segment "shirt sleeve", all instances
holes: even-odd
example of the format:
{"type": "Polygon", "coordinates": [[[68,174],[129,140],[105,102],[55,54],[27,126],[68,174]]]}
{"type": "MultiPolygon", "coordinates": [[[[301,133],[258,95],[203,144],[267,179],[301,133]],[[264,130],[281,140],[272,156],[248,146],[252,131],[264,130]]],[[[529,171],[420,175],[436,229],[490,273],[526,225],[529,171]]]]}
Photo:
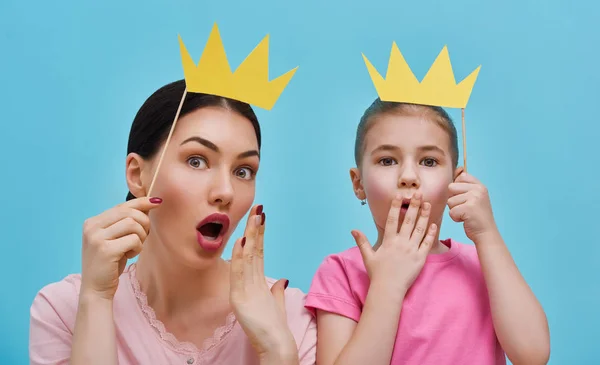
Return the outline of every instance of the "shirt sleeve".
{"type": "Polygon", "coordinates": [[[68,365],[71,356],[72,328],[75,318],[78,298],[77,290],[73,284],[65,281],[48,285],[38,292],[34,299],[30,309],[29,351],[30,365],[68,365]]]}
{"type": "Polygon", "coordinates": [[[361,312],[361,305],[353,293],[348,272],[343,258],[339,255],[331,255],[325,259],[318,269],[314,277],[309,291],[307,296],[305,307],[315,316],[318,309],[347,317],[358,322],[361,312]]]}

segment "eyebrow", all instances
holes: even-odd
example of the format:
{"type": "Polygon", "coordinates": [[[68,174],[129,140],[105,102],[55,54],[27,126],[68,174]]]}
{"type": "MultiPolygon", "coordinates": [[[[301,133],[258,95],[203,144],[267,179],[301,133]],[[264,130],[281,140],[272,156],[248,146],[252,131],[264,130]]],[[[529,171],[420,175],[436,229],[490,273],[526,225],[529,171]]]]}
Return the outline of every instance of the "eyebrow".
{"type": "MultiPolygon", "coordinates": [[[[379,151],[396,151],[400,149],[400,148],[394,145],[387,144],[383,144],[374,149],[371,153],[373,154],[379,151]]],[[[433,151],[438,152],[444,154],[445,154],[443,150],[437,146],[433,145],[425,145],[427,146],[422,146],[417,149],[424,152],[433,151]]]]}
{"type": "MultiPolygon", "coordinates": [[[[194,142],[198,143],[218,153],[221,152],[217,145],[210,141],[201,137],[194,136],[182,141],[181,146],[187,143],[194,142]]],[[[256,150],[250,150],[240,153],[237,157],[240,159],[249,157],[256,156],[260,158],[260,153],[256,150]]]]}

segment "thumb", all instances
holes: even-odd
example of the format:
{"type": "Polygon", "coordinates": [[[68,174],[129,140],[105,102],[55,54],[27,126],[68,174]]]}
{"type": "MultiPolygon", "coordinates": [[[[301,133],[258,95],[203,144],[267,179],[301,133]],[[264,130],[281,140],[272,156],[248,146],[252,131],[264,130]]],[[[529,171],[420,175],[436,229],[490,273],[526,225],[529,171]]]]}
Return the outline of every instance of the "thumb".
{"type": "Polygon", "coordinates": [[[281,311],[284,316],[286,316],[285,299],[285,290],[289,284],[289,280],[285,279],[279,279],[271,288],[271,292],[275,299],[277,304],[281,311]]]}
{"type": "Polygon", "coordinates": [[[357,245],[359,249],[364,262],[365,266],[368,266],[368,261],[369,263],[373,254],[373,249],[371,245],[365,235],[361,232],[357,230],[350,231],[354,238],[357,245]]]}

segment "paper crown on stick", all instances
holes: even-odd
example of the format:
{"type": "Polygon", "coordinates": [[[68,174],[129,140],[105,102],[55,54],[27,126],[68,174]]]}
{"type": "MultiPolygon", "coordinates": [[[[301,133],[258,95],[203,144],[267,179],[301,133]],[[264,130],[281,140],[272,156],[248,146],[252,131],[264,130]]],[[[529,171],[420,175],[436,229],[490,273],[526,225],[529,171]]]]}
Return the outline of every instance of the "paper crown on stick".
{"type": "Polygon", "coordinates": [[[453,108],[465,108],[478,75],[481,66],[477,67],[471,74],[458,84],[456,83],[446,45],[441,51],[421,82],[414,75],[394,41],[389,60],[386,78],[382,77],[363,53],[363,55],[368,71],[379,96],[382,101],[402,102],[453,108]]]}
{"type": "Polygon", "coordinates": [[[265,36],[255,48],[245,59],[233,73],[230,67],[217,25],[215,22],[198,64],[195,63],[186,48],[180,35],[179,42],[186,85],[188,92],[212,94],[240,101],[269,110],[271,109],[293,76],[298,67],[293,69],[269,82],[269,35],[265,36]]]}

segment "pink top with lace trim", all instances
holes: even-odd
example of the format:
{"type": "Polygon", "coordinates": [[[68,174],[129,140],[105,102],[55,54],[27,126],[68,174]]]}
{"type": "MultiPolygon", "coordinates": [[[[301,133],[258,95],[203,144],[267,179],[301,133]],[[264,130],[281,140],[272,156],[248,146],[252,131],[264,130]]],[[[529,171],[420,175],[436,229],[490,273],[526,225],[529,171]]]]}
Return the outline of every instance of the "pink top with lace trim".
{"type": "MultiPolygon", "coordinates": [[[[206,340],[203,347],[199,349],[193,344],[177,340],[156,317],[153,309],[148,305],[146,296],[141,290],[135,274],[135,264],[131,264],[123,273],[114,300],[114,319],[115,323],[119,365],[154,364],[158,365],[165,364],[199,365],[212,364],[258,365],[259,361],[247,337],[233,314],[229,314],[224,325],[216,330],[212,338],[206,340]]],[[[29,352],[31,365],[68,365],[70,356],[72,336],[75,322],[81,278],[81,274],[71,274],[58,282],[47,285],[38,292],[31,307],[29,352]]],[[[288,322],[299,349],[300,365],[314,365],[316,361],[316,324],[310,313],[304,308],[305,294],[298,289],[288,288],[285,293],[288,322]]],[[[276,280],[267,278],[270,287],[276,280]]]]}

